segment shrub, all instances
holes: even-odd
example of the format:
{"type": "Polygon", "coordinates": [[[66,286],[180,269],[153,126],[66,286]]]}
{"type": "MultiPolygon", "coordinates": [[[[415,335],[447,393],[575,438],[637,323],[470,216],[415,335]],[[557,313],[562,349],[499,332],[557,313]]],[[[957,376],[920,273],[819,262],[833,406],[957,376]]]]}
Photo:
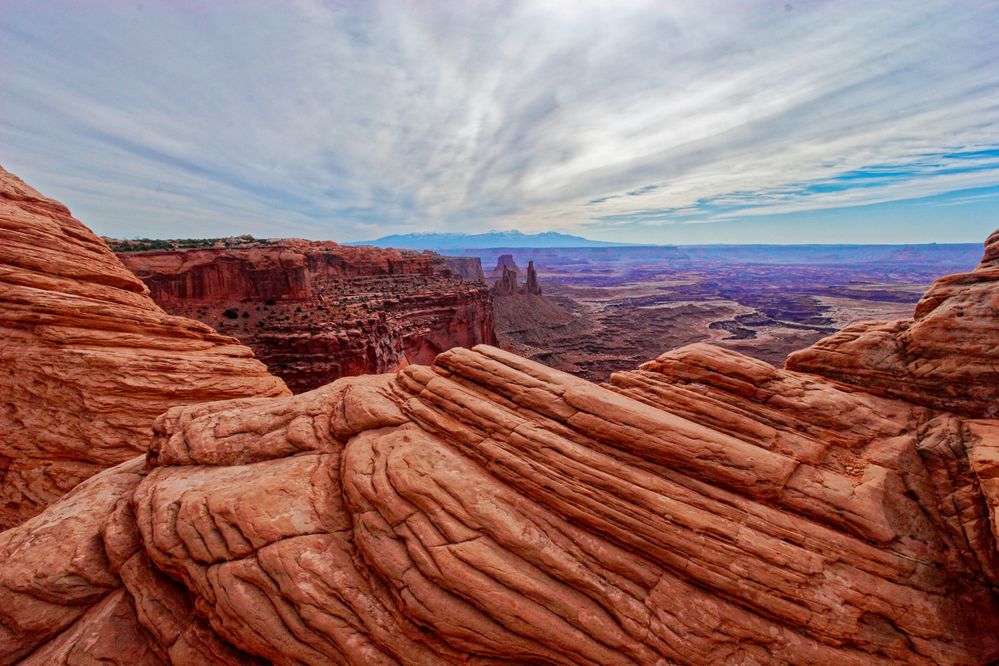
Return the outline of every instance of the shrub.
{"type": "Polygon", "coordinates": [[[248,318],[249,316],[249,312],[245,311],[243,311],[241,315],[244,318],[248,318]]]}
{"type": "Polygon", "coordinates": [[[224,317],[230,319],[237,319],[239,315],[238,309],[233,308],[229,308],[224,311],[223,314],[224,317]]]}

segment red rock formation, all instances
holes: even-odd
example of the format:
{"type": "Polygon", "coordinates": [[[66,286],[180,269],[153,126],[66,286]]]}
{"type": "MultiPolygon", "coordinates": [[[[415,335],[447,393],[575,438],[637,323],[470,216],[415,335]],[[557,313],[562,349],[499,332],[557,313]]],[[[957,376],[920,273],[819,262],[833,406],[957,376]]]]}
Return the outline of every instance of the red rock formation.
{"type": "Polygon", "coordinates": [[[987,241],[983,262],[972,272],[948,276],[936,281],[916,306],[913,319],[891,322],[864,322],[852,325],[804,350],[789,355],[787,368],[817,374],[922,405],[976,417],[999,418],[999,349],[994,334],[999,328],[999,235],[997,231],[987,241]]]}
{"type": "Polygon", "coordinates": [[[0,167],[0,369],[0,527],[7,528],[31,516],[94,473],[145,451],[153,419],[171,406],[244,396],[273,396],[288,393],[282,381],[268,374],[247,348],[196,321],[169,316],[153,303],[144,287],[103,244],[61,204],[40,194],[0,167]]]}
{"type": "Polygon", "coordinates": [[[498,257],[496,266],[492,270],[490,273],[490,277],[494,279],[502,278],[507,270],[511,270],[515,273],[519,274],[520,270],[515,261],[512,254],[503,254],[498,257]]]}
{"type": "Polygon", "coordinates": [[[511,255],[502,255],[494,272],[502,270],[500,279],[494,283],[492,290],[494,296],[529,295],[540,296],[542,292],[538,280],[533,260],[528,261],[527,280],[523,286],[518,286],[518,271],[511,255]]]}
{"type": "Polygon", "coordinates": [[[518,275],[516,271],[508,267],[504,267],[502,277],[493,284],[492,291],[493,295],[497,297],[514,295],[518,293],[518,275]]]}
{"type": "Polygon", "coordinates": [[[463,280],[472,281],[485,282],[485,277],[480,259],[476,257],[442,256],[441,259],[454,276],[463,280]]]}
{"type": "Polygon", "coordinates": [[[521,293],[542,296],[542,291],[538,281],[537,274],[535,269],[533,260],[529,260],[527,271],[527,276],[525,284],[521,289],[521,293]]]}
{"type": "Polygon", "coordinates": [[[194,303],[209,303],[276,300],[307,301],[316,297],[319,286],[325,281],[364,277],[416,275],[448,275],[455,271],[474,273],[475,258],[445,258],[433,253],[359,246],[346,246],[328,241],[310,241],[299,239],[284,239],[255,247],[217,248],[123,253],[119,255],[125,265],[149,287],[152,298],[164,307],[194,303]],[[451,262],[460,259],[466,262],[451,262]]]}
{"type": "Polygon", "coordinates": [[[409,363],[428,363],[444,349],[494,342],[490,294],[483,283],[480,260],[466,257],[445,257],[429,252],[344,246],[335,243],[289,239],[252,247],[160,251],[120,254],[124,263],[146,282],[155,301],[171,313],[199,319],[246,343],[267,366],[296,392],[312,389],[344,376],[391,371],[409,363]]]}
{"type": "MultiPolygon", "coordinates": [[[[392,375],[350,378],[292,398],[250,399],[174,408],[158,419],[145,469],[139,460],[102,473],[36,518],[0,536],[0,662],[61,663],[106,657],[113,663],[248,663],[251,656],[279,663],[607,663],[985,664],[999,657],[999,519],[999,420],[970,418],[758,361],[705,344],[681,348],[599,386],[487,346],[447,351],[431,367],[409,366],[392,375]]],[[[964,288],[950,295],[979,317],[996,297],[972,281],[946,281],[964,288]]],[[[969,353],[963,336],[949,338],[953,356],[969,353]]],[[[982,327],[983,342],[999,343],[999,329],[982,327]]]]}

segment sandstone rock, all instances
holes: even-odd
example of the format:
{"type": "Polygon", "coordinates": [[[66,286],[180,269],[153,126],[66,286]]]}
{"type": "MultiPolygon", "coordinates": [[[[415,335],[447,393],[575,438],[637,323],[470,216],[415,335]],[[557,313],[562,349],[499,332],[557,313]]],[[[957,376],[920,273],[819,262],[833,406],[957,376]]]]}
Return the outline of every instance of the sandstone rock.
{"type": "Polygon", "coordinates": [[[994,334],[999,324],[999,231],[986,240],[986,251],[982,263],[972,272],[944,277],[935,282],[916,306],[913,319],[893,322],[863,322],[848,327],[789,357],[786,364],[789,369],[810,372],[916,403],[971,416],[999,418],[999,348],[994,334]]]}
{"type": "Polygon", "coordinates": [[[239,339],[295,392],[310,390],[344,376],[391,371],[409,363],[430,363],[436,354],[452,347],[494,342],[492,307],[478,258],[445,257],[429,252],[344,246],[329,242],[286,239],[263,244],[205,249],[121,253],[123,262],[147,283],[156,302],[171,313],[197,319],[239,339]]]}
{"type": "Polygon", "coordinates": [[[533,260],[529,260],[526,283],[522,286],[518,286],[518,270],[511,255],[501,255],[494,273],[501,271],[499,280],[495,281],[492,291],[493,295],[498,297],[516,295],[531,295],[540,296],[542,292],[538,280],[533,260]]]}
{"type": "MultiPolygon", "coordinates": [[[[999,422],[869,392],[861,386],[774,366],[708,345],[681,347],[599,386],[487,345],[441,353],[431,366],[411,365],[391,374],[346,379],[294,397],[249,398],[174,407],[157,419],[147,457],[102,472],[26,523],[0,535],[0,660],[121,663],[436,664],[988,664],[999,658],[999,422]]],[[[986,317],[995,293],[958,280],[949,295],[974,317],[986,317]]],[[[966,353],[967,336],[940,339],[933,353],[966,353]]],[[[982,342],[999,343],[999,330],[981,325],[982,342]]]]}
{"type": "Polygon", "coordinates": [[[467,281],[485,282],[485,277],[480,259],[476,257],[442,256],[441,259],[446,266],[448,271],[455,276],[467,281]]]}
{"type": "Polygon", "coordinates": [[[169,316],[153,303],[144,287],[88,229],[72,217],[64,206],[41,195],[13,175],[0,168],[0,367],[3,372],[0,394],[0,527],[9,527],[29,517],[97,471],[133,457],[146,449],[153,419],[170,406],[243,396],[275,396],[288,392],[281,380],[269,375],[248,348],[198,322],[169,316]]]}
{"type": "Polygon", "coordinates": [[[508,267],[504,267],[502,277],[493,284],[492,291],[494,297],[510,296],[518,293],[518,275],[516,271],[508,267]]]}
{"type": "MultiPolygon", "coordinates": [[[[29,623],[40,611],[14,604],[4,622],[19,648],[1,653],[5,661],[29,650],[91,654],[91,642],[69,639],[113,635],[108,625],[143,628],[138,648],[184,663],[229,650],[222,663],[243,663],[248,654],[278,663],[984,663],[999,656],[995,499],[999,423],[969,420],[762,363],[702,344],[671,352],[635,371],[618,373],[605,388],[487,346],[441,354],[433,367],[409,366],[396,374],[345,379],[313,392],[279,399],[238,400],[170,409],[157,423],[147,471],[109,469],[34,520],[60,531],[58,543],[71,538],[105,548],[109,564],[72,564],[68,557],[46,557],[45,576],[31,589],[59,619],[46,632],[29,623]],[[58,583],[73,569],[86,565],[100,580],[71,594],[58,583]],[[107,496],[84,492],[128,473],[127,481],[107,496]],[[64,536],[69,515],[89,516],[77,536],[64,536]]],[[[37,577],[23,560],[0,549],[0,590],[37,577]]],[[[38,529],[30,522],[3,535],[16,544],[38,529]]]]}
{"type": "Polygon", "coordinates": [[[525,284],[521,289],[521,293],[541,296],[542,291],[538,281],[537,275],[533,260],[528,261],[527,276],[525,284]]]}
{"type": "Polygon", "coordinates": [[[490,271],[490,277],[494,279],[502,278],[506,270],[511,270],[516,273],[520,274],[520,270],[516,263],[512,254],[503,254],[498,257],[496,266],[490,271]]]}
{"type": "Polygon", "coordinates": [[[270,299],[308,302],[323,292],[327,282],[355,278],[421,275],[453,275],[457,277],[481,275],[481,263],[474,257],[443,257],[434,253],[361,246],[347,246],[328,241],[311,241],[300,239],[280,239],[235,247],[135,252],[123,252],[118,255],[122,262],[148,286],[153,299],[163,307],[189,304],[249,301],[260,302],[270,299]]]}

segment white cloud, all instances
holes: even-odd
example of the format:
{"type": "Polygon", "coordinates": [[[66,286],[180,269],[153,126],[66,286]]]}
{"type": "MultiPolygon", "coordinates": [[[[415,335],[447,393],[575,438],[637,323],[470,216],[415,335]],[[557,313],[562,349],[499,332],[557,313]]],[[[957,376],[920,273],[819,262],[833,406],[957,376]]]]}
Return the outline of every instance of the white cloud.
{"type": "Polygon", "coordinates": [[[51,3],[3,0],[0,22],[0,133],[4,164],[47,193],[65,200],[81,218],[100,231],[120,235],[204,235],[240,232],[353,240],[396,231],[513,228],[531,230],[719,219],[898,200],[999,183],[997,160],[948,174],[940,166],[968,167],[969,159],[942,155],[999,143],[999,10],[985,2],[635,2],[329,3],[316,0],[282,3],[51,3]],[[898,164],[912,174],[860,189],[808,189],[852,170],[898,164]]]}

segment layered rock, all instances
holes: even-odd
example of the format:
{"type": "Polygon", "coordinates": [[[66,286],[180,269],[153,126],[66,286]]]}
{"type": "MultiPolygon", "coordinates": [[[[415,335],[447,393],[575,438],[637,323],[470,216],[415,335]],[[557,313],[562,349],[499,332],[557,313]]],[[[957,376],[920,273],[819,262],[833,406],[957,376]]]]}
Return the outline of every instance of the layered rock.
{"type": "Polygon", "coordinates": [[[171,406],[245,396],[274,396],[288,393],[282,381],[270,375],[247,347],[199,322],[167,315],[148,297],[148,290],[108,249],[61,204],[40,194],[0,167],[0,366],[4,375],[0,383],[0,528],[10,527],[31,516],[94,473],[135,456],[147,447],[153,419],[171,406]]]}
{"type": "Polygon", "coordinates": [[[478,258],[446,257],[428,252],[344,246],[335,243],[289,239],[258,244],[204,249],[122,253],[121,258],[149,287],[153,298],[171,313],[199,319],[246,343],[266,365],[295,391],[309,390],[344,376],[391,371],[409,363],[426,363],[444,349],[494,342],[491,297],[482,281],[482,269],[478,258]]]}
{"type": "Polygon", "coordinates": [[[490,277],[494,279],[502,278],[505,272],[509,270],[519,274],[520,270],[516,263],[512,254],[507,253],[499,255],[495,266],[490,273],[490,277]]]}
{"type": "MultiPolygon", "coordinates": [[[[871,392],[814,374],[785,370],[700,343],[676,350],[600,386],[488,346],[447,351],[430,366],[409,366],[393,374],[346,379],[292,398],[248,399],[175,408],[159,418],[148,457],[104,472],[28,523],[0,536],[0,660],[55,664],[102,657],[115,664],[142,658],[151,663],[494,663],[607,664],[615,663],[984,664],[999,658],[999,520],[999,420],[969,417],[871,392]]],[[[996,296],[965,281],[964,310],[981,315],[996,296]]],[[[983,342],[999,343],[999,330],[982,327],[983,342]]],[[[968,353],[958,335],[951,353],[968,353]]]]}
{"type": "Polygon", "coordinates": [[[538,281],[537,275],[533,260],[529,260],[528,264],[526,281],[522,289],[524,294],[542,295],[542,291],[538,281]]]}
{"type": "Polygon", "coordinates": [[[485,277],[480,259],[476,257],[450,256],[443,256],[442,259],[450,272],[455,276],[463,280],[472,281],[485,282],[485,277]]]}
{"type": "Polygon", "coordinates": [[[530,295],[540,296],[542,292],[538,279],[533,260],[529,260],[526,281],[523,286],[519,286],[518,272],[511,255],[503,255],[497,266],[497,270],[502,269],[500,279],[495,282],[492,288],[493,296],[530,295]],[[503,258],[510,258],[509,262],[504,262],[503,258]]]}
{"type": "Polygon", "coordinates": [[[492,288],[492,292],[494,296],[510,296],[518,293],[518,275],[516,271],[508,267],[505,267],[501,278],[495,282],[492,288]]]}
{"type": "Polygon", "coordinates": [[[986,242],[986,251],[982,263],[972,272],[948,276],[937,280],[918,303],[912,319],[890,322],[865,322],[852,325],[789,357],[787,368],[817,374],[922,405],[975,417],[999,418],[999,349],[995,335],[999,327],[999,233],[994,233],[986,242]]]}

